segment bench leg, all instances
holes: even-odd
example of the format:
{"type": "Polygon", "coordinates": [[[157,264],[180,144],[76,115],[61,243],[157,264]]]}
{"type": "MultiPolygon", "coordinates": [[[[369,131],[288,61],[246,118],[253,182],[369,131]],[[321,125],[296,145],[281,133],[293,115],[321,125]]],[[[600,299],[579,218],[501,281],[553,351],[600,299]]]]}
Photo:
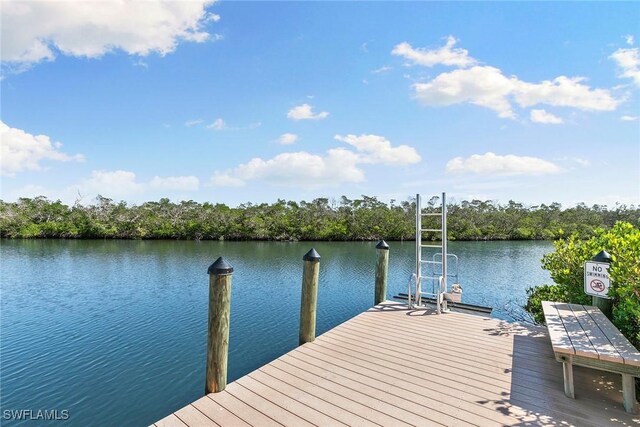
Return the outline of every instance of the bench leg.
{"type": "Polygon", "coordinates": [[[571,398],[575,398],[574,390],[573,377],[573,373],[572,364],[569,362],[563,362],[564,389],[566,396],[571,398]]]}
{"type": "Polygon", "coordinates": [[[637,412],[635,384],[634,376],[627,374],[622,374],[622,383],[624,404],[625,410],[629,413],[636,414],[637,412]]]}

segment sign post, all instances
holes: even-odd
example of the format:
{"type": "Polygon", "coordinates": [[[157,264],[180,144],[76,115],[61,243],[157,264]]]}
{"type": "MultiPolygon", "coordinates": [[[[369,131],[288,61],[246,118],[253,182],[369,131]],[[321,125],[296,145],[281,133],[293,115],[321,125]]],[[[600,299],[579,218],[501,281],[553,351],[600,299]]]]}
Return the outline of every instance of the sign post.
{"type": "Polygon", "coordinates": [[[604,250],[593,257],[590,261],[586,261],[584,267],[584,287],[585,293],[592,296],[592,304],[600,309],[607,317],[611,318],[612,305],[611,301],[607,294],[610,286],[609,270],[610,264],[612,260],[610,255],[604,250]]]}

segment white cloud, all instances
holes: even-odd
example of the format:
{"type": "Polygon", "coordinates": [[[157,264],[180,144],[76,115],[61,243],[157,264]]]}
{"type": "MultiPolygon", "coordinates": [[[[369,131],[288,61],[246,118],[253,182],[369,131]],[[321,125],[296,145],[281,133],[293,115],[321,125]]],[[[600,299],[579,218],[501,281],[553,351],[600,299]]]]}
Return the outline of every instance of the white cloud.
{"type": "Polygon", "coordinates": [[[382,67],[372,70],[371,73],[376,74],[384,73],[389,71],[393,70],[393,67],[387,66],[382,66],[382,67]]]}
{"type": "Polygon", "coordinates": [[[188,127],[190,127],[204,123],[202,119],[192,119],[194,120],[189,120],[185,122],[185,126],[188,127]]]}
{"type": "MultiPolygon", "coordinates": [[[[256,129],[262,126],[262,122],[252,122],[247,125],[237,126],[230,126],[224,119],[220,118],[216,118],[213,122],[205,126],[208,129],[212,129],[216,131],[232,131],[251,130],[256,129]]],[[[193,120],[184,124],[190,126],[203,123],[203,120],[193,120]]]]}
{"type": "Polygon", "coordinates": [[[388,165],[404,165],[417,163],[422,159],[414,148],[406,145],[401,145],[396,147],[392,147],[391,142],[382,136],[365,134],[358,136],[350,134],[345,136],[337,135],[334,138],[355,147],[360,156],[360,162],[365,163],[377,164],[380,163],[388,165]]]}
{"type": "Polygon", "coordinates": [[[428,83],[417,83],[413,86],[416,98],[425,105],[434,106],[447,106],[466,102],[485,107],[495,111],[501,118],[514,118],[516,114],[512,111],[512,107],[507,97],[514,91],[514,82],[503,75],[499,69],[488,66],[476,66],[469,69],[457,70],[440,74],[428,83]]]}
{"type": "Polygon", "coordinates": [[[629,45],[633,45],[635,43],[635,39],[633,35],[626,35],[625,38],[625,42],[629,45]]]}
{"type": "Polygon", "coordinates": [[[298,136],[295,134],[289,133],[285,133],[279,136],[277,143],[284,145],[288,145],[293,144],[298,140],[298,136]]]}
{"type": "Polygon", "coordinates": [[[40,162],[44,160],[50,160],[67,162],[68,161],[83,161],[84,157],[81,154],[71,155],[66,154],[60,151],[62,144],[58,142],[52,143],[49,137],[45,135],[32,135],[20,129],[10,127],[0,120],[0,144],[1,148],[0,169],[1,175],[12,177],[17,173],[29,170],[42,170],[40,162]]]}
{"type": "Polygon", "coordinates": [[[409,43],[405,42],[399,44],[394,47],[392,51],[392,55],[401,56],[415,64],[430,67],[440,64],[450,66],[454,66],[464,68],[474,65],[478,62],[474,58],[470,57],[466,49],[458,48],[454,48],[457,41],[453,36],[448,36],[445,46],[431,50],[424,48],[413,48],[409,43]]]}
{"type": "Polygon", "coordinates": [[[149,183],[148,185],[150,189],[159,190],[191,191],[197,191],[199,188],[199,179],[194,176],[177,176],[163,177],[155,176],[149,183]]]}
{"type": "MultiPolygon", "coordinates": [[[[403,57],[415,64],[431,67],[437,64],[454,66],[459,69],[439,74],[429,81],[413,84],[416,99],[428,106],[446,106],[463,103],[469,103],[493,110],[502,118],[517,118],[514,105],[524,108],[542,104],[554,106],[575,108],[587,111],[613,111],[623,100],[614,97],[609,90],[588,87],[584,82],[586,78],[561,76],[536,83],[527,82],[519,79],[515,76],[507,76],[498,68],[486,65],[481,65],[464,49],[454,47],[457,41],[453,36],[449,36],[446,45],[437,49],[415,49],[406,42],[398,44],[391,53],[403,57]]],[[[621,49],[611,56],[623,67],[623,75],[638,80],[638,49],[621,49]]]]}
{"type": "Polygon", "coordinates": [[[153,52],[163,55],[173,52],[180,41],[203,42],[212,37],[203,29],[207,22],[216,22],[220,17],[207,12],[206,7],[214,2],[207,0],[192,0],[179,2],[171,1],[136,2],[114,1],[9,1],[2,3],[2,62],[26,66],[45,60],[53,60],[58,52],[70,56],[96,58],[114,50],[120,50],[132,55],[145,56],[153,52]]]}
{"type": "Polygon", "coordinates": [[[565,157],[560,157],[552,159],[556,162],[559,162],[570,165],[568,169],[575,169],[572,164],[574,163],[582,167],[587,167],[591,165],[591,161],[588,159],[578,157],[574,157],[564,156],[565,157]]]}
{"type": "Polygon", "coordinates": [[[515,84],[514,94],[517,103],[522,107],[527,107],[540,104],[545,104],[554,106],[571,107],[588,111],[613,111],[622,101],[614,98],[608,90],[604,89],[593,89],[581,82],[587,80],[582,77],[572,77],[560,76],[552,80],[546,80],[539,83],[530,83],[519,80],[514,77],[512,79],[515,84]]]}
{"type": "Polygon", "coordinates": [[[293,120],[317,120],[324,119],[329,116],[329,112],[323,112],[315,113],[311,110],[314,108],[310,105],[306,103],[295,107],[288,111],[287,117],[293,120]]]}
{"type": "Polygon", "coordinates": [[[149,68],[148,63],[140,59],[132,61],[133,65],[139,67],[147,69],[149,68]]]}
{"type": "Polygon", "coordinates": [[[223,119],[221,118],[217,118],[213,123],[207,126],[207,128],[217,130],[217,131],[227,129],[227,125],[223,119]]]}
{"type": "Polygon", "coordinates": [[[632,79],[636,86],[640,86],[640,48],[620,48],[613,53],[609,58],[614,60],[617,64],[620,70],[619,77],[632,79]]]}
{"type": "Polygon", "coordinates": [[[574,158],[573,160],[581,166],[583,167],[587,167],[591,165],[591,164],[590,160],[581,158],[574,158]]]}
{"type": "Polygon", "coordinates": [[[78,192],[84,196],[88,194],[92,196],[100,194],[106,197],[114,198],[123,197],[142,192],[144,188],[143,184],[137,182],[135,173],[129,171],[119,170],[114,171],[92,171],[90,178],[81,182],[77,187],[78,192]]]}
{"type": "Polygon", "coordinates": [[[498,68],[487,66],[476,66],[468,69],[462,69],[440,74],[428,83],[418,83],[413,85],[416,98],[425,105],[434,106],[445,106],[463,103],[469,103],[491,109],[503,118],[515,118],[516,114],[513,110],[513,102],[523,108],[541,104],[574,108],[590,111],[612,111],[623,101],[614,98],[607,89],[593,89],[582,83],[584,79],[578,77],[570,78],[564,76],[538,83],[523,82],[514,76],[508,78],[498,68]]]}
{"type": "Polygon", "coordinates": [[[620,120],[625,121],[635,121],[639,119],[639,117],[638,116],[624,115],[622,116],[621,116],[620,120]]]}
{"type": "Polygon", "coordinates": [[[564,123],[563,119],[545,111],[546,110],[540,109],[533,109],[530,113],[530,117],[531,121],[536,123],[551,124],[560,124],[564,123]]]}
{"type": "Polygon", "coordinates": [[[125,199],[133,195],[142,195],[149,191],[198,191],[200,182],[198,178],[194,176],[174,176],[164,177],[156,176],[147,182],[140,182],[134,172],[122,170],[109,171],[103,170],[93,170],[89,178],[82,181],[78,184],[67,188],[63,193],[67,195],[81,194],[85,199],[87,196],[94,197],[99,194],[106,197],[117,199],[121,198],[125,199]]]}
{"type": "Polygon", "coordinates": [[[450,160],[446,166],[446,172],[451,174],[470,173],[485,175],[535,175],[554,174],[563,171],[560,167],[553,163],[539,158],[534,157],[510,155],[497,155],[491,152],[483,154],[475,154],[467,158],[457,157],[450,160]]]}
{"type": "Polygon", "coordinates": [[[247,181],[258,180],[278,185],[311,187],[334,186],[346,183],[358,183],[365,180],[365,175],[363,170],[359,168],[359,164],[407,165],[420,161],[420,157],[414,148],[404,145],[393,147],[386,138],[374,135],[336,135],[335,139],[346,143],[355,148],[355,152],[344,148],[334,148],[329,150],[323,155],[312,154],[304,151],[283,153],[269,159],[254,158],[248,162],[226,171],[216,171],[211,179],[212,184],[218,186],[243,186],[247,181]]]}
{"type": "Polygon", "coordinates": [[[140,182],[134,172],[121,170],[112,171],[94,170],[88,178],[81,180],[77,183],[61,189],[50,188],[30,184],[22,187],[0,192],[0,199],[11,200],[16,200],[21,197],[30,197],[45,196],[52,200],[60,200],[70,205],[77,201],[85,202],[92,201],[98,194],[115,200],[138,201],[144,201],[160,197],[178,196],[185,192],[194,192],[198,190],[200,182],[198,178],[193,176],[174,176],[164,177],[156,176],[148,182],[140,182]]]}
{"type": "Polygon", "coordinates": [[[245,183],[242,179],[231,176],[231,174],[234,172],[230,170],[225,172],[220,172],[216,171],[212,177],[211,182],[214,186],[225,187],[240,187],[245,185],[245,183]]]}
{"type": "Polygon", "coordinates": [[[267,160],[256,158],[233,169],[222,172],[216,172],[212,178],[212,184],[219,186],[240,186],[251,180],[259,180],[275,184],[290,186],[318,187],[323,186],[334,186],[344,183],[355,183],[364,181],[364,172],[357,167],[358,156],[354,153],[347,150],[338,148],[329,150],[325,156],[315,155],[304,151],[300,152],[283,153],[267,160]]]}

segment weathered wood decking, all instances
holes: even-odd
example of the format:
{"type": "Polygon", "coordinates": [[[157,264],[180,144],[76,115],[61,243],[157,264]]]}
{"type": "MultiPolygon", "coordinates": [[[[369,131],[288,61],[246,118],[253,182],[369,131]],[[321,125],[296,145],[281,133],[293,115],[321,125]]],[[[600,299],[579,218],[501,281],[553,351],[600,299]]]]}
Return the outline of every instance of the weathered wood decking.
{"type": "Polygon", "coordinates": [[[157,422],[155,426],[297,426],[318,425],[391,426],[408,425],[483,426],[514,425],[640,426],[640,419],[624,412],[619,375],[578,367],[574,368],[576,400],[564,396],[561,365],[555,361],[546,329],[508,323],[497,320],[454,313],[439,315],[423,311],[408,311],[405,305],[387,302],[352,319],[227,386],[223,392],[206,396],[157,422]]]}

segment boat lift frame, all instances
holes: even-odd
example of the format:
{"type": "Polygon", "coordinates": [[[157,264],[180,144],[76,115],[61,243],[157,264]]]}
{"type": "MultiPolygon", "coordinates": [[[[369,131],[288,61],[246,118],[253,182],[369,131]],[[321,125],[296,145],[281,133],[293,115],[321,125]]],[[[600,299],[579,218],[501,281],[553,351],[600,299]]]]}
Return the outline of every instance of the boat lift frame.
{"type": "Polygon", "coordinates": [[[448,253],[446,193],[443,192],[441,200],[441,212],[433,212],[423,213],[420,193],[416,195],[416,227],[415,248],[416,260],[415,273],[410,277],[408,288],[408,305],[410,309],[415,309],[423,307],[422,300],[423,295],[435,298],[436,310],[438,314],[448,310],[447,302],[444,296],[448,291],[448,256],[452,255],[448,253]],[[427,229],[422,228],[422,216],[439,216],[441,219],[441,225],[440,229],[433,228],[427,229]],[[427,232],[441,233],[441,245],[427,244],[422,244],[422,233],[427,232]],[[435,288],[435,292],[422,292],[422,283],[423,279],[432,280],[438,280],[435,288]],[[423,264],[434,266],[441,265],[441,270],[438,276],[433,268],[434,274],[429,276],[423,276],[423,264]],[[436,253],[431,260],[427,260],[423,259],[423,248],[440,249],[440,254],[436,253]],[[411,284],[415,281],[415,295],[412,299],[411,284]],[[437,255],[440,255],[440,261],[435,260],[437,255]]]}

